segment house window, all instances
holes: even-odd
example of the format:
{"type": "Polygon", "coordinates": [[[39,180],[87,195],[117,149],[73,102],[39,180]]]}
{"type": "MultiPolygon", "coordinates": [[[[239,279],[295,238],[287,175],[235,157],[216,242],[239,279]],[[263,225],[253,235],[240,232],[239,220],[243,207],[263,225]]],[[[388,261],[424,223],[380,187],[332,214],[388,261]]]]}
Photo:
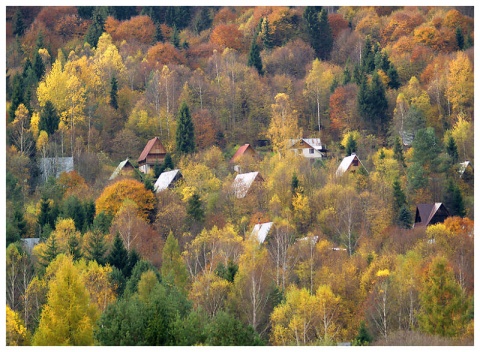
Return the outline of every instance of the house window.
{"type": "Polygon", "coordinates": [[[353,160],[352,163],[353,166],[358,166],[358,160],[353,160]]]}
{"type": "Polygon", "coordinates": [[[309,149],[309,154],[314,154],[314,149],[312,148],[309,149]]]}

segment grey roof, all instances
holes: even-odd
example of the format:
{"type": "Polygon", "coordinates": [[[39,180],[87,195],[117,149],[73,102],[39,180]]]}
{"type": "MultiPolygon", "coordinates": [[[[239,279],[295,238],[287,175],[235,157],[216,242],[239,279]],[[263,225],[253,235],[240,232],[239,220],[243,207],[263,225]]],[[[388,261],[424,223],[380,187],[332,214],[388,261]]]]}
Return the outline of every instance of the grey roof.
{"type": "Polygon", "coordinates": [[[263,243],[265,240],[273,224],[273,222],[266,222],[268,223],[256,224],[251,232],[251,236],[255,236],[259,243],[263,243]]]}
{"type": "Polygon", "coordinates": [[[182,175],[179,169],[169,171],[161,173],[154,186],[154,191],[158,193],[159,192],[164,190],[171,186],[172,183],[182,177],[182,175]]]}
{"type": "Polygon", "coordinates": [[[21,239],[26,250],[30,253],[32,252],[33,247],[39,243],[40,239],[41,238],[23,238],[21,239]]]}
{"type": "Polygon", "coordinates": [[[259,180],[263,180],[263,179],[259,174],[258,172],[249,172],[251,173],[238,174],[235,179],[233,185],[234,191],[237,198],[244,198],[246,195],[252,184],[255,180],[255,179],[259,178],[259,180]]]}
{"type": "Polygon", "coordinates": [[[49,176],[54,176],[58,178],[62,172],[69,172],[74,171],[74,162],[73,157],[57,157],[53,158],[40,158],[40,170],[43,176],[43,180],[47,180],[49,176]]]}
{"type": "Polygon", "coordinates": [[[422,226],[426,226],[440,222],[444,222],[445,218],[449,216],[449,213],[445,206],[441,203],[438,202],[436,203],[418,204],[416,212],[415,219],[414,227],[422,226]]]}
{"type": "MultiPolygon", "coordinates": [[[[112,180],[116,178],[125,166],[125,165],[130,164],[131,166],[131,164],[128,158],[127,159],[119,163],[119,164],[115,170],[110,177],[109,180],[112,180]]],[[[132,166],[133,168],[133,165],[132,166]]]]}

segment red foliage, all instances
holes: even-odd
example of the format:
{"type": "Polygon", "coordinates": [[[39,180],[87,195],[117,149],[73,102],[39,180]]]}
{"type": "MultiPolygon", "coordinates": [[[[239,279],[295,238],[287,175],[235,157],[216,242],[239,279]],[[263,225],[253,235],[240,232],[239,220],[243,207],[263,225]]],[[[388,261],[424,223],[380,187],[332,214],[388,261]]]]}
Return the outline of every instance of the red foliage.
{"type": "Polygon", "coordinates": [[[336,13],[334,14],[330,14],[328,17],[328,21],[332,31],[333,38],[336,39],[339,33],[343,30],[347,28],[349,28],[348,21],[345,20],[341,14],[336,13]]]}
{"type": "Polygon", "coordinates": [[[153,68],[158,68],[162,69],[163,65],[174,64],[182,65],[186,63],[186,59],[184,55],[170,43],[158,43],[149,49],[147,53],[146,58],[149,64],[153,68]]]}
{"type": "Polygon", "coordinates": [[[43,8],[37,16],[36,20],[45,24],[46,28],[50,30],[54,30],[56,25],[59,20],[66,16],[77,15],[77,11],[76,7],[70,6],[48,6],[43,8]]]}
{"type": "Polygon", "coordinates": [[[121,22],[113,33],[111,33],[113,40],[118,41],[126,40],[128,42],[138,42],[149,45],[152,43],[154,37],[155,31],[155,26],[153,22],[149,16],[134,16],[130,20],[121,22]]]}

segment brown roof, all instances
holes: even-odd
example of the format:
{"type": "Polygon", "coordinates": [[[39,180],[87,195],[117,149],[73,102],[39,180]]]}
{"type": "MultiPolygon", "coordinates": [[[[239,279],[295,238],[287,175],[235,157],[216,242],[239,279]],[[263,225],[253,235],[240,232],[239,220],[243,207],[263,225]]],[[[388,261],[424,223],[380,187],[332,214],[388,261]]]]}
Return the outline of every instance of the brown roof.
{"type": "Polygon", "coordinates": [[[243,155],[249,147],[255,154],[255,152],[253,148],[252,148],[250,144],[246,144],[242,146],[241,146],[232,157],[230,161],[231,162],[233,162],[243,155]]]}
{"type": "Polygon", "coordinates": [[[153,147],[157,141],[158,141],[163,149],[165,149],[164,148],[161,142],[158,137],[156,137],[148,141],[146,145],[139,158],[138,157],[138,162],[140,162],[146,160],[147,156],[150,152],[153,147]]]}
{"type": "Polygon", "coordinates": [[[449,215],[448,211],[445,206],[441,203],[431,203],[427,204],[418,204],[417,207],[415,219],[415,226],[425,226],[436,223],[443,222],[449,215]]]}

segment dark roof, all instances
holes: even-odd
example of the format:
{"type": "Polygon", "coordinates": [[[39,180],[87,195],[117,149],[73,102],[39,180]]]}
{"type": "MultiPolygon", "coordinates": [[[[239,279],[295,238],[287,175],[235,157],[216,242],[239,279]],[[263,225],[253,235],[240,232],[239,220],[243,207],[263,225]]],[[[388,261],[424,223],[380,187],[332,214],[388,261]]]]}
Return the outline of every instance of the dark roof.
{"type": "Polygon", "coordinates": [[[418,204],[417,206],[415,218],[415,226],[425,226],[442,222],[449,216],[449,213],[445,206],[441,203],[429,203],[427,204],[418,204]]]}
{"type": "Polygon", "coordinates": [[[138,157],[138,162],[142,162],[140,161],[146,160],[147,156],[150,152],[153,147],[157,141],[159,142],[163,149],[164,149],[163,145],[159,139],[160,138],[156,137],[148,141],[146,145],[139,158],[138,157]]]}
{"type": "Polygon", "coordinates": [[[242,156],[246,151],[249,147],[255,154],[255,152],[253,148],[250,144],[244,144],[244,145],[240,147],[232,157],[230,161],[233,162],[238,158],[242,156]]]}

